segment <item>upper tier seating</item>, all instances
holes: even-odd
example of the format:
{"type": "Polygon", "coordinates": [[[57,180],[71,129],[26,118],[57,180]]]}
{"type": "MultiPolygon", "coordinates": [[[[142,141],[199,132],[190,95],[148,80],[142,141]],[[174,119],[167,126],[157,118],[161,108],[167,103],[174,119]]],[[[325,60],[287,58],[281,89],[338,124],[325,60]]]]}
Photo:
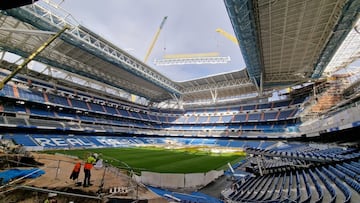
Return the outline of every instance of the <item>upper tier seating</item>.
{"type": "MultiPolygon", "coordinates": [[[[129,102],[129,106],[122,104],[116,107],[110,106],[105,102],[98,102],[99,98],[95,99],[91,96],[82,93],[72,94],[71,92],[65,93],[66,89],[58,88],[59,96],[43,89],[41,93],[34,88],[26,88],[24,83],[20,85],[8,84],[0,91],[0,95],[5,99],[7,103],[0,103],[0,112],[21,113],[31,117],[21,122],[22,126],[34,128],[33,124],[42,122],[29,121],[34,117],[53,120],[50,127],[58,126],[55,129],[70,130],[68,122],[79,122],[79,125],[72,126],[81,130],[89,129],[114,130],[122,130],[120,127],[127,125],[138,128],[160,130],[193,131],[202,131],[207,130],[209,135],[213,132],[225,132],[224,136],[230,133],[234,134],[239,130],[269,133],[274,132],[284,132],[288,130],[286,128],[288,119],[295,119],[292,117],[297,111],[297,107],[291,105],[296,101],[289,100],[257,104],[245,104],[234,107],[229,107],[211,108],[191,110],[185,112],[181,111],[148,110],[142,109],[132,108],[129,102]],[[24,100],[26,104],[20,105],[11,104],[13,98],[24,100]],[[275,125],[268,122],[275,122],[278,121],[285,121],[275,125]],[[128,119],[127,122],[119,121],[123,119],[128,119]],[[277,106],[279,109],[272,109],[277,106]],[[30,101],[33,103],[26,103],[30,101]]],[[[197,132],[191,132],[196,136],[197,132]]],[[[238,136],[242,135],[239,131],[238,136]]],[[[46,127],[42,125],[41,128],[46,127]]]]}

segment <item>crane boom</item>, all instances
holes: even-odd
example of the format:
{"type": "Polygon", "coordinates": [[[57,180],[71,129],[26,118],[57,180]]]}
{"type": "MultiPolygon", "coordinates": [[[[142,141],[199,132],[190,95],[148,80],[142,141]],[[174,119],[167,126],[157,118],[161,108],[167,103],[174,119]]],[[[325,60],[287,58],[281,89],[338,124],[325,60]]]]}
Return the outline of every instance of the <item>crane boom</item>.
{"type": "Polygon", "coordinates": [[[201,56],[201,57],[181,58],[166,58],[158,60],[156,59],[154,60],[154,64],[158,66],[162,66],[179,65],[196,64],[194,65],[207,64],[225,64],[232,60],[231,59],[228,55],[228,57],[214,56],[201,56]]]}
{"type": "Polygon", "coordinates": [[[219,28],[218,29],[217,27],[216,32],[218,32],[224,36],[228,39],[232,41],[234,43],[238,45],[239,43],[236,37],[235,37],[229,33],[219,28]]]}
{"type": "Polygon", "coordinates": [[[159,28],[156,33],[148,50],[145,57],[144,62],[145,63],[146,63],[149,57],[156,42],[160,33],[160,32],[162,29],[166,21],[167,17],[168,16],[165,16],[162,21],[159,27],[159,28]]]}
{"type": "Polygon", "coordinates": [[[188,58],[205,57],[214,57],[219,56],[219,53],[215,52],[211,52],[207,53],[199,53],[183,54],[168,54],[163,56],[164,59],[168,59],[183,58],[188,58]]]}

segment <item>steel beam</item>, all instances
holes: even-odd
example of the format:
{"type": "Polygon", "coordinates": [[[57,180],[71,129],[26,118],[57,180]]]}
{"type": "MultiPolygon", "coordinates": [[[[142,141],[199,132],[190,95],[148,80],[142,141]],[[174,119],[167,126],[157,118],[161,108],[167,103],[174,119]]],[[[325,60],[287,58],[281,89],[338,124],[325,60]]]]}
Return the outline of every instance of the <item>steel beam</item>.
{"type": "Polygon", "coordinates": [[[19,65],[15,68],[15,70],[3,79],[0,83],[0,89],[3,89],[4,85],[9,81],[23,68],[38,55],[47,47],[64,32],[71,27],[68,26],[66,26],[62,29],[56,34],[50,38],[41,46],[26,59],[19,65]]]}

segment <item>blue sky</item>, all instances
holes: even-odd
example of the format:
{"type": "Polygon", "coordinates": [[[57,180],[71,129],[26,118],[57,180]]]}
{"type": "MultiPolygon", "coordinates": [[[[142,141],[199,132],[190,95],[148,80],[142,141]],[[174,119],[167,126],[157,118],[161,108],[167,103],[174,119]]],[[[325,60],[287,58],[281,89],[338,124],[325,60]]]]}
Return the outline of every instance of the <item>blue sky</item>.
{"type": "Polygon", "coordinates": [[[183,81],[221,73],[234,71],[243,69],[245,66],[239,47],[229,40],[215,31],[218,27],[226,31],[234,35],[234,33],[223,0],[113,0],[93,1],[85,0],[58,0],[57,3],[74,17],[80,23],[96,33],[100,35],[120,48],[127,51],[138,59],[143,60],[157,30],[164,16],[169,16],[161,32],[148,60],[148,65],[175,81],[183,81]],[[207,53],[209,52],[219,52],[221,56],[230,56],[231,60],[228,64],[206,65],[155,66],[153,63],[154,59],[162,59],[164,54],[174,54],[207,53]]]}

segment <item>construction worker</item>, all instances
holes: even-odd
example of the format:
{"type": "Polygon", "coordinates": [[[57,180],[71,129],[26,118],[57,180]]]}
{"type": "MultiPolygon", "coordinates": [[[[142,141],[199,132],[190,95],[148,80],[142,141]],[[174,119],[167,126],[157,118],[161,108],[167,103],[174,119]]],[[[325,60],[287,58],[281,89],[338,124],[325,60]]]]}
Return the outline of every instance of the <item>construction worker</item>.
{"type": "Polygon", "coordinates": [[[56,196],[58,195],[55,193],[48,193],[48,198],[43,202],[46,203],[57,203],[56,196]]]}
{"type": "Polygon", "coordinates": [[[74,167],[70,176],[70,179],[75,180],[78,178],[81,167],[81,163],[79,162],[77,162],[74,167]]]}
{"type": "Polygon", "coordinates": [[[96,163],[98,156],[95,152],[94,154],[93,154],[87,158],[87,159],[84,165],[84,172],[85,176],[84,178],[83,187],[87,187],[91,186],[90,181],[91,173],[91,169],[92,169],[94,164],[96,163]]]}

